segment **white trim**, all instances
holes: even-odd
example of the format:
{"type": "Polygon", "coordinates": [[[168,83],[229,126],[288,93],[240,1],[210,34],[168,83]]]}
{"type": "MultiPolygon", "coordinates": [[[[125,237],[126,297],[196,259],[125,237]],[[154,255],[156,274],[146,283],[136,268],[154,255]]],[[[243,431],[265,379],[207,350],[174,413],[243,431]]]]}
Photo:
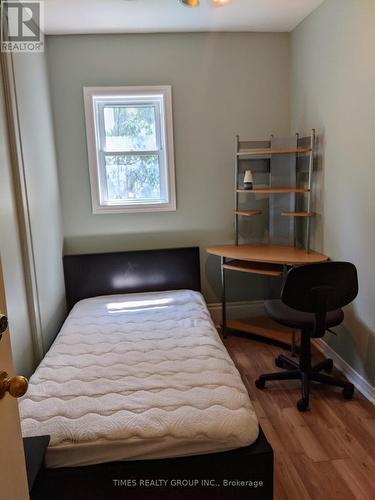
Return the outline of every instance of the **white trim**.
{"type": "Polygon", "coordinates": [[[372,403],[375,404],[375,387],[373,386],[367,381],[338,354],[322,339],[313,339],[313,343],[317,348],[321,352],[327,357],[332,359],[336,368],[338,368],[346,377],[363,395],[367,399],[372,403]]]}
{"type": "Polygon", "coordinates": [[[166,203],[150,204],[141,203],[138,205],[134,203],[134,206],[128,205],[118,205],[120,206],[112,205],[103,205],[92,208],[92,214],[108,214],[131,213],[139,213],[162,212],[169,212],[177,210],[166,203]]]}
{"type": "Polygon", "coordinates": [[[176,196],[173,127],[172,102],[172,86],[146,86],[128,87],[83,87],[87,142],[90,182],[93,214],[104,214],[176,211],[176,196]],[[155,203],[140,202],[131,204],[105,204],[101,202],[100,176],[99,171],[100,161],[98,157],[99,153],[97,146],[100,142],[98,135],[99,128],[96,123],[96,116],[94,98],[113,99],[119,99],[125,95],[129,98],[133,95],[138,98],[144,98],[161,97],[160,104],[160,110],[164,118],[160,124],[161,148],[158,154],[163,156],[163,163],[165,163],[167,202],[159,201],[155,203]]]}
{"type": "MultiPolygon", "coordinates": [[[[253,317],[258,316],[264,314],[263,301],[241,301],[239,302],[229,302],[226,306],[227,310],[227,314],[229,318],[233,317],[253,317]]],[[[213,321],[216,326],[221,325],[222,303],[212,303],[208,305],[208,309],[211,315],[213,321]]]]}

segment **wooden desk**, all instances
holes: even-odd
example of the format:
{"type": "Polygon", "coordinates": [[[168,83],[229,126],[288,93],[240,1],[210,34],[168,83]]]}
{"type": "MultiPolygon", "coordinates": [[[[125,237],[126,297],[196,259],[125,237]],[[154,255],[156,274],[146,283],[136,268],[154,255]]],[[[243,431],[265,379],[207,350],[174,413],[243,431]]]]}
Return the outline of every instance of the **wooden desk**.
{"type": "Polygon", "coordinates": [[[281,325],[264,316],[226,321],[226,298],[225,275],[226,270],[271,276],[280,276],[286,273],[291,266],[316,263],[327,261],[327,256],[314,252],[307,252],[303,249],[293,247],[276,245],[255,244],[253,245],[226,245],[207,247],[207,253],[221,257],[222,305],[222,326],[224,337],[228,329],[236,330],[276,340],[294,346],[295,342],[299,342],[299,333],[281,325]]]}
{"type": "Polygon", "coordinates": [[[256,244],[252,245],[227,245],[207,247],[207,253],[227,258],[248,261],[274,264],[291,265],[299,265],[303,264],[323,262],[328,260],[327,256],[314,252],[307,253],[304,249],[278,245],[256,244]]]}

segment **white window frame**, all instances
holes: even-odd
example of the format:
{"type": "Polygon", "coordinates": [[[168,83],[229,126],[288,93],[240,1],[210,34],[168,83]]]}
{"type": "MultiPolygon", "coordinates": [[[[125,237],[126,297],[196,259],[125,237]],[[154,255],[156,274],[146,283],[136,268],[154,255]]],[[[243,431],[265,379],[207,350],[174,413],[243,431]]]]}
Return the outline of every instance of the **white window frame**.
{"type": "Polygon", "coordinates": [[[93,214],[132,213],[170,211],[176,211],[176,199],[175,176],[172,107],[172,86],[145,86],[129,87],[83,87],[90,182],[93,214]],[[138,156],[143,154],[159,156],[161,187],[161,200],[156,200],[151,202],[143,200],[136,200],[124,203],[106,202],[103,193],[106,188],[106,183],[104,179],[104,164],[105,154],[112,153],[104,150],[104,124],[99,122],[104,106],[127,104],[145,104],[159,108],[155,114],[156,119],[157,151],[114,152],[113,156],[117,154],[138,156]]]}

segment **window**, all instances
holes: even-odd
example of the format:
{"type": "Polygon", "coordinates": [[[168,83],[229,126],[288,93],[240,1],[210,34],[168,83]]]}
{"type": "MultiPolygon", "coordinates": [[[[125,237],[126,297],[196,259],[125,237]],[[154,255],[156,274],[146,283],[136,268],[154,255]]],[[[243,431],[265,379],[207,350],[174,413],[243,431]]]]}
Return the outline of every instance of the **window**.
{"type": "Polygon", "coordinates": [[[176,211],[173,141],[171,86],[161,87],[104,87],[100,88],[84,87],[84,93],[88,152],[93,213],[176,211]]]}

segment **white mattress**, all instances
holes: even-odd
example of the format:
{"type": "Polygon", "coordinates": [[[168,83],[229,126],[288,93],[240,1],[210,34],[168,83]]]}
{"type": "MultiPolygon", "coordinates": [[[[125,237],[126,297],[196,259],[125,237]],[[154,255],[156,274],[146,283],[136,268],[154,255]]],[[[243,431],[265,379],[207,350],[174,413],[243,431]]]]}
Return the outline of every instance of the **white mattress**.
{"type": "Polygon", "coordinates": [[[246,446],[254,442],[258,435],[258,422],[246,390],[238,372],[221,341],[212,322],[203,297],[197,291],[177,291],[107,296],[83,300],[75,305],[51,348],[30,380],[29,390],[20,402],[23,436],[50,434],[52,439],[46,455],[47,467],[81,466],[119,460],[151,459],[219,452],[246,446]]]}

